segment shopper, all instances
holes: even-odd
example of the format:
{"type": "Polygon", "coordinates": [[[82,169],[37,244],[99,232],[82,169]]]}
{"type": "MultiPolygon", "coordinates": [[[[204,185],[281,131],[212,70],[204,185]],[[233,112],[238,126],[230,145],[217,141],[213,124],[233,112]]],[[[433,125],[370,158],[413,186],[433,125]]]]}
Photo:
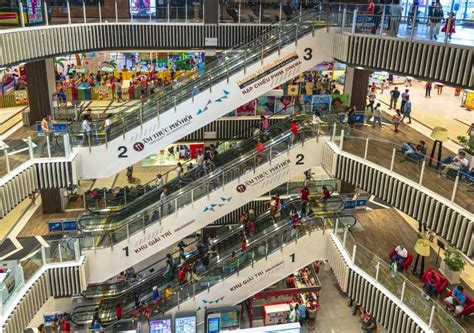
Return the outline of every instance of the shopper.
{"type": "Polygon", "coordinates": [[[382,117],[381,104],[379,103],[377,103],[376,108],[375,106],[374,113],[373,128],[375,128],[377,122],[379,128],[383,127],[382,126],[382,117]]]}
{"type": "Polygon", "coordinates": [[[469,165],[469,160],[465,157],[465,152],[461,150],[456,156],[447,158],[442,161],[443,165],[440,175],[441,176],[447,177],[449,170],[451,169],[456,171],[462,169],[466,169],[469,165]]]}
{"type": "Polygon", "coordinates": [[[305,186],[301,189],[300,193],[301,203],[301,214],[304,215],[306,214],[307,205],[309,201],[310,197],[310,192],[307,186],[305,186]]]}
{"type": "Polygon", "coordinates": [[[119,81],[115,82],[115,83],[117,98],[117,102],[123,102],[122,94],[123,96],[122,86],[120,82],[121,81],[119,81]]]}
{"type": "Polygon", "coordinates": [[[327,187],[325,186],[323,186],[322,189],[322,193],[321,198],[324,202],[328,199],[330,198],[330,193],[327,187]]]}
{"type": "Polygon", "coordinates": [[[120,320],[122,317],[123,309],[121,304],[119,300],[119,303],[117,303],[115,309],[115,313],[117,320],[120,320]]]}
{"type": "Polygon", "coordinates": [[[454,289],[453,290],[451,296],[445,298],[445,304],[450,311],[454,312],[454,316],[457,317],[461,315],[464,310],[464,305],[467,298],[465,294],[464,293],[464,288],[460,285],[459,285],[454,289]]]}
{"type": "Polygon", "coordinates": [[[306,307],[304,303],[301,303],[298,308],[298,314],[300,326],[303,327],[306,319],[306,307]]]}
{"type": "Polygon", "coordinates": [[[293,323],[296,322],[297,318],[296,314],[296,310],[294,306],[291,303],[290,305],[290,310],[288,314],[288,319],[289,323],[293,323]]]}
{"type": "Polygon", "coordinates": [[[369,103],[366,106],[366,108],[368,112],[366,122],[369,123],[369,122],[372,117],[374,112],[375,94],[375,93],[371,91],[368,95],[368,99],[369,103]]]}
{"type": "Polygon", "coordinates": [[[430,30],[429,31],[430,39],[437,39],[438,36],[440,31],[440,23],[444,16],[442,5],[441,5],[439,0],[435,0],[437,1],[430,8],[429,16],[429,20],[430,30]]]}
{"type": "Polygon", "coordinates": [[[152,289],[152,300],[155,314],[157,311],[158,313],[159,299],[159,293],[158,288],[157,286],[153,286],[152,289]]]}
{"type": "Polygon", "coordinates": [[[290,129],[291,134],[290,139],[290,144],[293,144],[298,139],[299,129],[298,123],[294,120],[291,120],[290,129]]]}
{"type": "Polygon", "coordinates": [[[398,88],[399,87],[394,87],[394,89],[390,91],[390,105],[389,109],[393,109],[392,108],[396,109],[397,107],[397,103],[400,96],[400,92],[398,88]]]}
{"type": "Polygon", "coordinates": [[[399,132],[399,128],[401,121],[402,117],[400,112],[397,108],[396,113],[392,118],[392,123],[393,123],[395,128],[395,132],[399,132]]]}
{"type": "Polygon", "coordinates": [[[402,101],[401,99],[401,104],[400,109],[402,113],[403,113],[405,102],[406,104],[407,99],[409,99],[410,93],[409,95],[409,91],[410,90],[406,89],[405,90],[401,95],[402,101]]]}
{"type": "Polygon", "coordinates": [[[427,82],[425,85],[425,98],[430,98],[431,96],[432,84],[431,82],[427,82]]]}
{"type": "Polygon", "coordinates": [[[448,18],[445,20],[445,24],[443,28],[442,27],[442,32],[446,32],[445,33],[450,41],[451,40],[452,34],[456,32],[455,29],[455,14],[454,12],[450,12],[448,18]]]}
{"type": "Polygon", "coordinates": [[[265,136],[266,134],[267,136],[270,125],[269,126],[269,121],[266,117],[262,115],[260,118],[260,126],[261,131],[265,136]]]}
{"type": "Polygon", "coordinates": [[[104,122],[104,126],[106,137],[106,142],[110,141],[110,139],[112,120],[113,115],[112,114],[108,114],[104,122]]]}
{"type": "Polygon", "coordinates": [[[398,270],[401,271],[402,271],[402,267],[404,262],[408,256],[408,252],[404,246],[402,245],[397,245],[395,248],[395,254],[393,255],[391,259],[391,263],[392,263],[396,262],[398,270]]]}
{"type": "Polygon", "coordinates": [[[370,313],[363,319],[363,324],[362,328],[365,332],[370,333],[375,333],[377,330],[377,326],[376,321],[370,313]]]}
{"type": "Polygon", "coordinates": [[[156,178],[155,183],[157,189],[161,189],[163,187],[164,183],[162,176],[162,174],[157,174],[156,178]]]}
{"type": "Polygon", "coordinates": [[[89,145],[91,140],[92,129],[91,129],[88,118],[86,117],[85,116],[82,123],[83,139],[83,145],[89,145]]]}
{"type": "Polygon", "coordinates": [[[431,272],[431,274],[427,276],[427,280],[425,284],[424,283],[423,288],[428,296],[430,297],[434,295],[436,292],[438,287],[440,286],[441,282],[438,276],[435,272],[431,272]]]}
{"type": "Polygon", "coordinates": [[[407,98],[403,107],[403,111],[402,123],[406,117],[407,119],[408,117],[408,124],[412,123],[411,122],[411,118],[412,104],[409,98],[409,96],[407,96],[407,98]]]}
{"type": "Polygon", "coordinates": [[[400,0],[394,0],[392,5],[390,7],[390,35],[394,37],[396,37],[398,32],[401,20],[403,8],[400,4],[400,0]]]}

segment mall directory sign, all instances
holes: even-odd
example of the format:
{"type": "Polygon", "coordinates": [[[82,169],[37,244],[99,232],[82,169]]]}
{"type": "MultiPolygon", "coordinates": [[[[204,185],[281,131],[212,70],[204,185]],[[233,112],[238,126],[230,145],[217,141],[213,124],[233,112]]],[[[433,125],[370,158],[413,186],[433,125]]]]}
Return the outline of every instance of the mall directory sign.
{"type": "Polygon", "coordinates": [[[175,318],[175,333],[196,333],[196,316],[188,316],[184,317],[179,317],[175,318]]]}
{"type": "Polygon", "coordinates": [[[172,322],[171,318],[167,319],[159,319],[151,321],[150,322],[150,333],[172,333],[172,322]]]}

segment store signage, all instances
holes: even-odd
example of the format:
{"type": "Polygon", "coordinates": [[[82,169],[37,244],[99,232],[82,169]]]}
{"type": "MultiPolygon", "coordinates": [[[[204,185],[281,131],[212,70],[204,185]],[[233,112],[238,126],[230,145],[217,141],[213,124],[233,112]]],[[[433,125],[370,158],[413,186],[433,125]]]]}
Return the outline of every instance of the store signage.
{"type": "Polygon", "coordinates": [[[288,71],[293,70],[301,65],[298,54],[295,52],[293,52],[288,55],[284,57],[280,58],[256,71],[252,74],[237,82],[238,85],[244,95],[249,93],[256,89],[269,83],[272,81],[281,77],[288,71]]]}
{"type": "Polygon", "coordinates": [[[191,115],[188,115],[176,121],[176,122],[156,132],[151,135],[144,138],[140,141],[134,143],[133,147],[135,151],[142,151],[146,144],[152,145],[156,143],[165,137],[172,134],[177,131],[190,124],[192,119],[193,119],[191,115]]]}
{"type": "Polygon", "coordinates": [[[173,230],[168,230],[164,232],[161,227],[157,230],[147,235],[143,238],[139,239],[136,243],[134,250],[135,254],[145,250],[158,244],[163,240],[169,237],[190,225],[196,221],[194,219],[187,222],[173,230]]]}
{"type": "Polygon", "coordinates": [[[1,13],[0,14],[0,24],[18,24],[19,22],[18,14],[15,12],[3,12],[1,13]]]}
{"type": "Polygon", "coordinates": [[[230,292],[233,292],[255,281],[259,280],[263,280],[263,279],[271,274],[275,273],[277,269],[282,269],[285,262],[281,261],[267,269],[258,271],[258,272],[252,275],[246,277],[229,288],[230,292]]]}
{"type": "Polygon", "coordinates": [[[15,93],[15,101],[16,105],[19,105],[28,104],[28,95],[26,90],[16,90],[15,93]]]}
{"type": "Polygon", "coordinates": [[[291,163],[290,159],[288,159],[275,165],[271,167],[271,168],[260,173],[256,176],[248,180],[244,183],[243,184],[239,184],[236,188],[237,192],[242,193],[248,188],[246,187],[252,187],[261,183],[269,178],[273,177],[281,172],[286,169],[288,169],[291,163]]]}

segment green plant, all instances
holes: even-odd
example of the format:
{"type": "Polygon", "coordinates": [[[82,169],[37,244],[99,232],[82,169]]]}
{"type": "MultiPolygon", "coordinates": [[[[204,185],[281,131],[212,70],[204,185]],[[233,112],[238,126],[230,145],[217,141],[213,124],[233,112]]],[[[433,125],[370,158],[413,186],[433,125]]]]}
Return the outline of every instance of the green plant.
{"type": "Polygon", "coordinates": [[[465,263],[460,252],[456,250],[454,251],[450,249],[446,249],[445,256],[443,260],[446,266],[452,271],[456,272],[460,272],[464,269],[465,263]]]}
{"type": "Polygon", "coordinates": [[[457,138],[459,142],[459,143],[469,154],[474,155],[474,138],[472,137],[458,136],[457,138]]]}
{"type": "Polygon", "coordinates": [[[117,65],[117,62],[113,59],[109,60],[111,61],[103,61],[103,66],[109,67],[115,69],[116,69],[117,65]]]}

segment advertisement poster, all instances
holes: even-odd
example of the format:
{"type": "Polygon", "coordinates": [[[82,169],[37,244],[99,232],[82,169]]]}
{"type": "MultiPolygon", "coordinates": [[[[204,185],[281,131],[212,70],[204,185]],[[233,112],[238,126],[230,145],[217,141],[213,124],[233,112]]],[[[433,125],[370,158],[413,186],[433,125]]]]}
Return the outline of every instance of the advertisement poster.
{"type": "Polygon", "coordinates": [[[172,324],[171,319],[158,319],[160,320],[156,320],[150,321],[150,333],[172,333],[172,324]]]}
{"type": "Polygon", "coordinates": [[[107,86],[99,86],[97,87],[98,91],[99,99],[103,100],[107,100],[107,99],[111,98],[111,88],[107,86]]]}
{"type": "Polygon", "coordinates": [[[15,25],[19,24],[19,18],[17,13],[15,12],[0,12],[0,24],[5,25],[15,25]]]}
{"type": "Polygon", "coordinates": [[[331,99],[331,95],[316,95],[312,96],[312,107],[313,113],[326,114],[330,113],[331,99]]]}
{"type": "Polygon", "coordinates": [[[261,96],[257,98],[257,115],[270,115],[274,114],[276,97],[272,96],[261,96]]]}
{"type": "Polygon", "coordinates": [[[255,114],[256,100],[251,100],[251,101],[237,108],[236,113],[237,116],[255,116],[255,114]]]}
{"type": "Polygon", "coordinates": [[[29,24],[42,23],[43,21],[42,9],[41,5],[41,1],[37,0],[28,0],[26,1],[27,5],[27,14],[28,22],[29,24]]]}
{"type": "Polygon", "coordinates": [[[349,106],[349,94],[343,94],[337,95],[333,94],[332,96],[331,94],[332,99],[331,104],[331,112],[336,113],[346,112],[349,106]]]}
{"type": "Polygon", "coordinates": [[[130,0],[130,14],[134,16],[142,17],[146,17],[150,15],[155,16],[156,14],[156,0],[130,0]]]}
{"type": "Polygon", "coordinates": [[[277,98],[276,102],[275,113],[277,114],[284,115],[288,115],[293,114],[294,110],[294,97],[290,96],[282,96],[278,98],[277,98]]]}
{"type": "Polygon", "coordinates": [[[28,95],[26,90],[16,90],[15,93],[15,99],[16,105],[19,105],[28,104],[28,95]]]}
{"type": "Polygon", "coordinates": [[[187,317],[175,318],[175,332],[178,333],[196,333],[196,316],[189,316],[191,317],[187,317]]]}

